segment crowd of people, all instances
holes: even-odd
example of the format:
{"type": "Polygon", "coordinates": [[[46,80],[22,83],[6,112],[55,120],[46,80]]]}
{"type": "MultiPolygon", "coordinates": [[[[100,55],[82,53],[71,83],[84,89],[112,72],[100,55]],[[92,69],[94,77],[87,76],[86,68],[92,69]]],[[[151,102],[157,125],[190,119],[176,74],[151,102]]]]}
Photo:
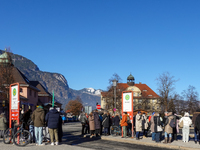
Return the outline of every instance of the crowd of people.
{"type": "Polygon", "coordinates": [[[189,138],[190,128],[192,124],[194,127],[194,140],[196,144],[200,142],[199,137],[200,139],[200,110],[197,110],[193,115],[192,121],[188,112],[185,112],[184,116],[182,117],[173,112],[165,112],[164,117],[160,117],[163,116],[157,112],[153,112],[150,116],[147,116],[146,113],[141,113],[139,110],[137,113],[131,120],[129,116],[126,111],[120,116],[117,112],[115,116],[110,115],[110,113],[106,111],[102,114],[99,114],[97,109],[89,114],[82,112],[79,118],[82,125],[82,136],[86,136],[90,130],[90,137],[102,135],[102,132],[104,136],[110,135],[110,126],[120,126],[122,129],[122,138],[127,138],[131,132],[132,128],[132,120],[133,118],[134,134],[136,140],[140,140],[147,137],[147,136],[151,135],[152,140],[158,143],[164,140],[164,144],[170,143],[177,139],[177,135],[179,132],[179,128],[182,128],[182,141],[187,143],[191,139],[189,138]]]}
{"type": "MultiPolygon", "coordinates": [[[[51,145],[58,145],[60,141],[61,143],[62,141],[62,126],[63,122],[62,119],[61,114],[58,110],[53,107],[51,107],[47,114],[45,111],[42,105],[38,105],[36,109],[32,112],[32,110],[30,109],[24,112],[23,111],[23,110],[20,111],[20,115],[19,120],[20,120],[20,124],[23,124],[23,128],[27,130],[31,133],[32,137],[31,143],[35,143],[37,146],[41,146],[45,145],[46,142],[51,142],[51,145]]],[[[5,131],[7,128],[7,120],[4,115],[3,112],[0,116],[0,137],[3,137],[3,135],[5,131]]],[[[13,129],[14,127],[19,124],[15,121],[12,124],[13,129]]]]}
{"type": "MultiPolygon", "coordinates": [[[[182,141],[187,143],[190,139],[189,137],[191,124],[194,128],[194,142],[200,144],[200,109],[193,113],[192,121],[188,112],[185,112],[184,116],[182,117],[172,112],[165,112],[163,117],[158,112],[154,112],[150,115],[147,116],[145,113],[138,111],[136,115],[131,118],[125,111],[120,117],[119,113],[116,113],[115,116],[106,111],[102,114],[97,111],[99,110],[94,110],[89,114],[82,112],[79,117],[79,121],[80,121],[82,125],[82,129],[81,133],[84,138],[88,134],[90,134],[90,138],[95,137],[102,135],[107,136],[111,134],[110,131],[111,126],[116,126],[122,129],[122,138],[126,138],[129,136],[135,136],[136,140],[140,140],[147,137],[147,136],[151,136],[152,140],[158,143],[164,140],[164,144],[170,143],[177,139],[177,135],[179,132],[179,128],[182,128],[182,141]],[[132,132],[132,122],[134,127],[132,132]],[[130,135],[132,133],[135,135],[130,135]]],[[[50,108],[49,112],[45,114],[44,107],[40,105],[32,112],[31,108],[24,113],[21,113],[20,118],[21,123],[23,123],[25,129],[29,130],[32,136],[32,142],[39,146],[45,145],[45,142],[51,142],[51,145],[58,145],[62,140],[62,125],[66,119],[54,107],[50,108]]],[[[0,137],[2,137],[3,133],[7,128],[7,121],[3,113],[0,116],[0,137]]]]}

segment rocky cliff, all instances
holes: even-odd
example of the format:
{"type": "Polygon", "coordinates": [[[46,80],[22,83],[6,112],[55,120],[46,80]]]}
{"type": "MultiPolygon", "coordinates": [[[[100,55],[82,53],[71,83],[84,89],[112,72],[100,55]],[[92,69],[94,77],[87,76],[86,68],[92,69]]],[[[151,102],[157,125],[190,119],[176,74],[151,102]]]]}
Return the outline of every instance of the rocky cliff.
{"type": "MultiPolygon", "coordinates": [[[[69,88],[66,78],[61,74],[41,71],[35,63],[28,59],[20,55],[15,54],[11,54],[12,60],[13,60],[13,64],[23,73],[24,73],[27,78],[31,81],[39,81],[51,94],[54,89],[55,99],[58,101],[63,104],[63,109],[68,102],[68,101],[74,99],[78,96],[80,96],[82,100],[84,105],[94,106],[93,107],[94,109],[97,102],[100,104],[100,96],[99,94],[101,90],[96,90],[91,88],[87,88],[80,90],[76,90],[69,88]]],[[[0,54],[1,54],[5,51],[0,50],[0,54]]]]}

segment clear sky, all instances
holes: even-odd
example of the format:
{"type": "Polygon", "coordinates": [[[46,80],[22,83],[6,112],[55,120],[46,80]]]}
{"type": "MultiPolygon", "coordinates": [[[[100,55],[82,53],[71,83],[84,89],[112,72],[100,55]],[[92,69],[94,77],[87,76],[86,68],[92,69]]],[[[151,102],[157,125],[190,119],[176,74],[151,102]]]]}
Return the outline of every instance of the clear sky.
{"type": "Polygon", "coordinates": [[[10,46],[13,53],[21,55],[33,61],[43,71],[62,73],[68,81],[69,87],[77,90],[91,87],[106,90],[109,78],[116,72],[126,83],[127,76],[131,73],[135,78],[136,83],[140,82],[145,83],[157,93],[157,86],[155,79],[164,72],[168,72],[177,79],[180,79],[176,84],[176,90],[179,94],[190,85],[195,87],[200,94],[200,86],[199,82],[200,74],[200,61],[200,0],[122,0],[0,0],[0,49],[10,46]]]}

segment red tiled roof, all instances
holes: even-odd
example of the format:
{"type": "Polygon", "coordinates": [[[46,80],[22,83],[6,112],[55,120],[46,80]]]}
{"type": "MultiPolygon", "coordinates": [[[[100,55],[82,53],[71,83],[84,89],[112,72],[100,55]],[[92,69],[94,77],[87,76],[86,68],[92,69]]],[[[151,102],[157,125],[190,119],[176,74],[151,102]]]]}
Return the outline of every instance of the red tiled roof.
{"type": "MultiPolygon", "coordinates": [[[[142,84],[141,83],[133,85],[137,87],[141,90],[143,96],[146,96],[144,97],[148,96],[150,98],[159,98],[159,97],[150,87],[145,84],[142,84]]],[[[130,86],[126,83],[118,83],[117,86],[118,89],[126,89],[130,86]]],[[[101,92],[101,95],[104,97],[106,97],[107,92],[101,92]]]]}

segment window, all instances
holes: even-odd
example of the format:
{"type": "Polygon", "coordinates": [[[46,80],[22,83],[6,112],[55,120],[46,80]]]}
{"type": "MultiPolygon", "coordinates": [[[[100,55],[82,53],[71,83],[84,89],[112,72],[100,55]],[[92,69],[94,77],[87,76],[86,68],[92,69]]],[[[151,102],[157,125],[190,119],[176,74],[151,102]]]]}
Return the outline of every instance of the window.
{"type": "Polygon", "coordinates": [[[20,93],[23,93],[23,89],[21,87],[20,89],[20,93]]]}
{"type": "Polygon", "coordinates": [[[152,110],[156,109],[154,108],[156,107],[152,106],[152,110]]]}
{"type": "Polygon", "coordinates": [[[137,102],[142,103],[142,100],[141,99],[137,102]]]}
{"type": "Polygon", "coordinates": [[[138,98],[140,95],[140,93],[138,93],[138,98]]]}
{"type": "Polygon", "coordinates": [[[154,103],[158,102],[157,101],[155,98],[153,101],[152,99],[153,103],[154,103]]]}

